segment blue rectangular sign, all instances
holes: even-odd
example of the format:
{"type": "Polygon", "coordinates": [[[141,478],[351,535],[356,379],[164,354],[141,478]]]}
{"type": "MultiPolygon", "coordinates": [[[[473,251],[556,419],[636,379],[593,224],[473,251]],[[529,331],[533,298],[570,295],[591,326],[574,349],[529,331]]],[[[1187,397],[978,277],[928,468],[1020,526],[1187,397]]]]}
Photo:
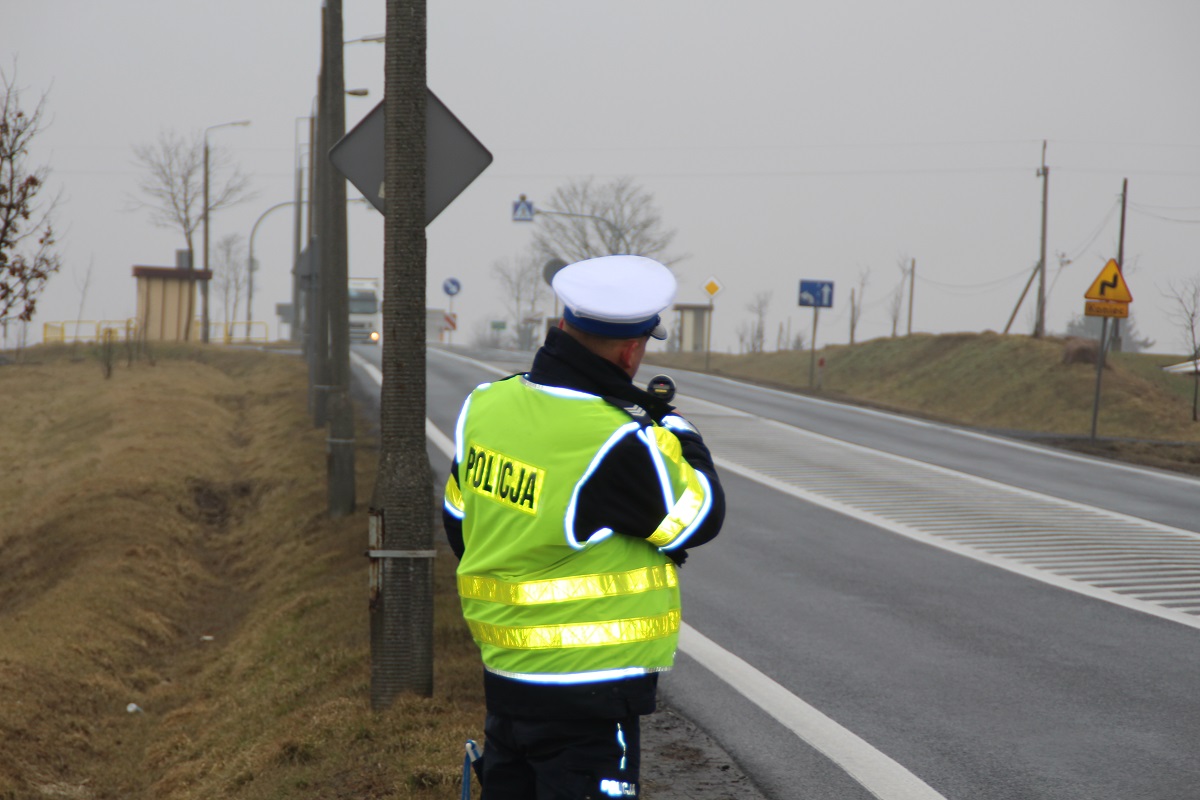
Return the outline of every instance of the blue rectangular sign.
{"type": "Polygon", "coordinates": [[[830,281],[801,280],[799,287],[799,307],[831,308],[833,304],[834,283],[830,281]]]}

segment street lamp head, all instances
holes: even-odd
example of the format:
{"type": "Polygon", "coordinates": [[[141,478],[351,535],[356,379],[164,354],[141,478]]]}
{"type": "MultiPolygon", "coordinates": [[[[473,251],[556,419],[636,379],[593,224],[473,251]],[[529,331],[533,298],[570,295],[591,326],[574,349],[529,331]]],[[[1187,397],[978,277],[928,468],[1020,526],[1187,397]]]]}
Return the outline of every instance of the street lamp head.
{"type": "Polygon", "coordinates": [[[220,128],[234,126],[250,126],[250,120],[240,120],[238,121],[228,122],[206,127],[204,131],[206,136],[209,131],[220,128]]]}
{"type": "Polygon", "coordinates": [[[352,96],[359,97],[364,97],[369,95],[369,89],[365,88],[357,88],[355,89],[350,89],[345,91],[345,94],[352,96]]]}

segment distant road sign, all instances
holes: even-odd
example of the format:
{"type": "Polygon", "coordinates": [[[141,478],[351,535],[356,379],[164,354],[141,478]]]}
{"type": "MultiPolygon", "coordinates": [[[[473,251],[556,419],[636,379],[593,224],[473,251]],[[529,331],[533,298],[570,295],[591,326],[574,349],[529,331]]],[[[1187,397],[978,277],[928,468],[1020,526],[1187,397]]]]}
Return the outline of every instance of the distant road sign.
{"type": "Polygon", "coordinates": [[[562,269],[568,266],[567,262],[559,258],[551,258],[544,264],[543,271],[543,276],[546,283],[552,286],[552,281],[555,275],[562,269]]]}
{"type": "Polygon", "coordinates": [[[801,280],[799,286],[799,307],[831,308],[833,304],[834,283],[830,281],[823,281],[801,280]]]}
{"type": "MultiPolygon", "coordinates": [[[[493,160],[492,155],[434,94],[426,89],[426,198],[425,221],[427,225],[467,187],[493,160]]],[[[384,193],[385,175],[385,137],[384,102],[380,102],[363,120],[337,142],[329,152],[330,161],[380,212],[386,214],[384,193]]]]}
{"type": "Polygon", "coordinates": [[[491,323],[491,329],[498,331],[506,330],[507,326],[506,321],[502,320],[493,320],[491,323]]]}
{"type": "Polygon", "coordinates": [[[1086,300],[1128,303],[1133,300],[1116,260],[1110,259],[1104,267],[1084,296],[1086,300]]]}
{"type": "Polygon", "coordinates": [[[1129,313],[1129,302],[1092,301],[1085,302],[1085,316],[1105,317],[1114,318],[1127,318],[1129,313]]]}
{"type": "Polygon", "coordinates": [[[449,278],[444,281],[442,286],[444,293],[449,296],[453,296],[459,293],[461,289],[461,284],[456,278],[449,278]]]}
{"type": "Polygon", "coordinates": [[[452,331],[456,330],[456,325],[457,315],[453,312],[444,313],[444,325],[445,329],[452,331]]]}
{"type": "Polygon", "coordinates": [[[702,286],[703,290],[712,298],[722,291],[723,285],[714,277],[710,277],[702,286]]]}
{"type": "Polygon", "coordinates": [[[518,200],[513,203],[512,220],[518,222],[533,222],[536,212],[534,206],[533,201],[527,200],[525,195],[520,195],[518,200]]]}

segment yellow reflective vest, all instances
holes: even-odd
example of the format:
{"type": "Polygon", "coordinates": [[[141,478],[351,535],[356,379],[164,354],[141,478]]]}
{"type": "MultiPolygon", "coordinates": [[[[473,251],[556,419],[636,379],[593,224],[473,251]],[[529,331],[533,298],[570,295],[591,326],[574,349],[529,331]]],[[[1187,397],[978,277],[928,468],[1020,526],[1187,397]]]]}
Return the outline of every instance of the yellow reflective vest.
{"type": "Polygon", "coordinates": [[[445,510],[462,520],[464,552],[456,573],[463,613],[489,672],[522,681],[563,684],[610,680],[669,669],[673,663],[680,623],[680,596],[675,565],[662,550],[685,541],[688,533],[703,522],[711,501],[707,480],[683,459],[678,438],[667,428],[633,422],[629,414],[593,394],[539,385],[519,377],[478,387],[465,403],[456,428],[457,470],[446,484],[445,510]],[[654,532],[577,531],[574,512],[580,491],[614,445],[628,435],[639,438],[659,477],[663,498],[662,521],[654,532]]]}

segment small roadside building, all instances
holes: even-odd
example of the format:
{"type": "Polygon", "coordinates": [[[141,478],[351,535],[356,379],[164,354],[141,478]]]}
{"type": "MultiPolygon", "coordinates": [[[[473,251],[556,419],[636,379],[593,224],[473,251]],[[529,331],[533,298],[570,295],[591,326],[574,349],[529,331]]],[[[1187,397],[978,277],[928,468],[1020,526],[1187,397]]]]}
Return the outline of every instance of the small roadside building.
{"type": "Polygon", "coordinates": [[[673,308],[677,316],[672,336],[678,337],[674,345],[680,352],[707,352],[709,340],[709,329],[713,307],[710,303],[676,303],[673,308]]]}
{"type": "Polygon", "coordinates": [[[212,271],[153,266],[133,266],[133,275],[136,281],[137,301],[137,325],[148,341],[200,341],[200,324],[197,316],[199,308],[196,290],[198,282],[212,280],[212,271]]]}

